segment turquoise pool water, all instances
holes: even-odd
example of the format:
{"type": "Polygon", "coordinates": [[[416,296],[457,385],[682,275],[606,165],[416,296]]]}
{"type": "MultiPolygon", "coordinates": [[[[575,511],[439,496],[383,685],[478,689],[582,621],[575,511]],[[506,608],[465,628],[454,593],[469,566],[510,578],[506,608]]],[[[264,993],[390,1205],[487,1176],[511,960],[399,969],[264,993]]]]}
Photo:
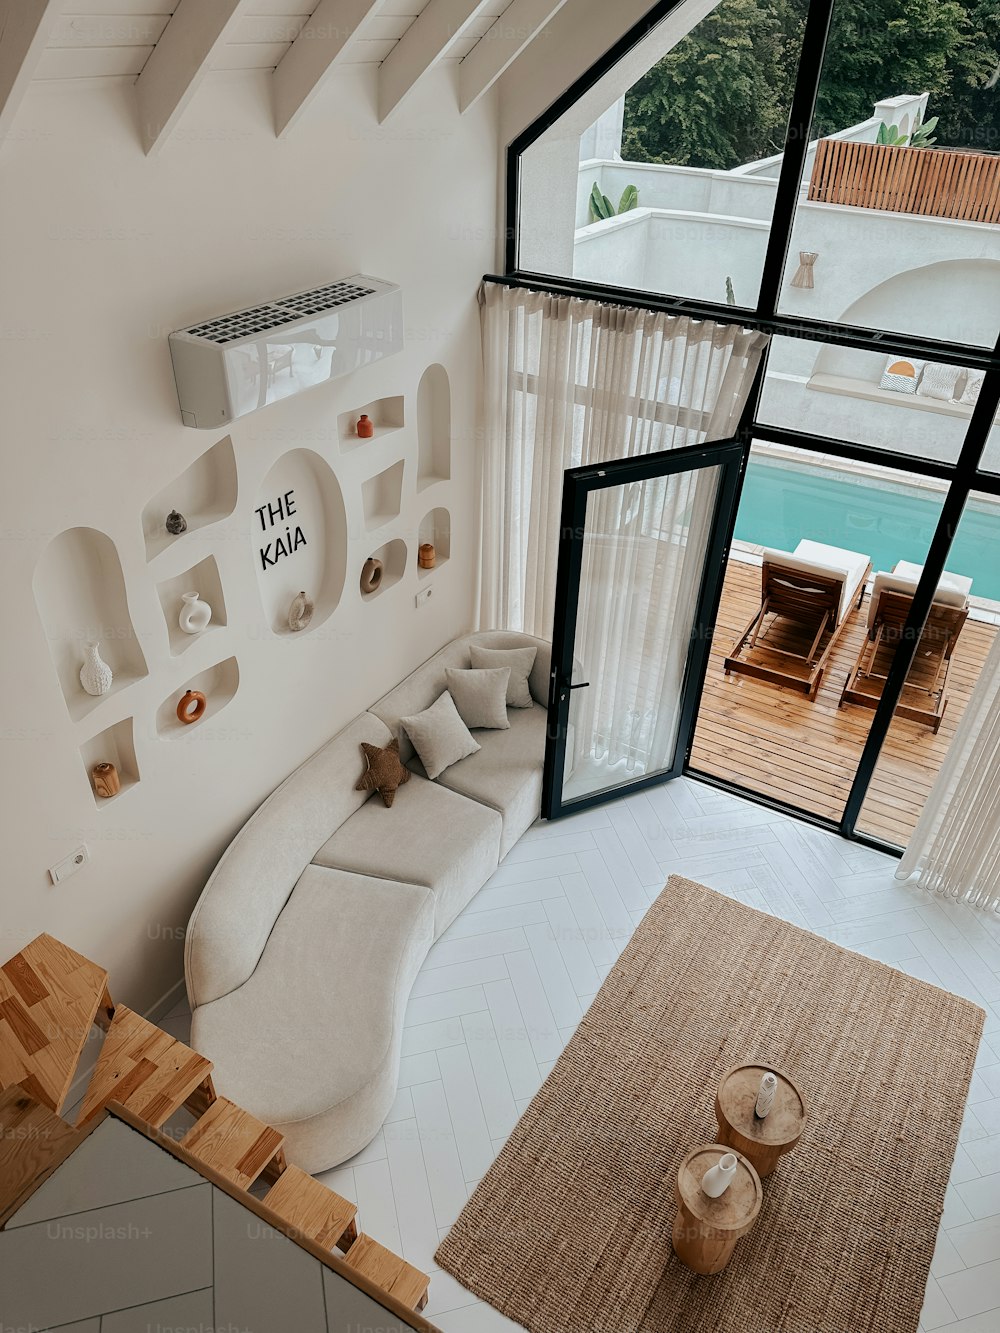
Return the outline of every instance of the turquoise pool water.
{"type": "MultiPolygon", "coordinates": [[[[803,537],[871,555],[875,571],[891,569],[900,559],[923,563],[941,511],[943,495],[902,484],[889,484],[862,474],[816,469],[805,470],[784,461],[754,458],[749,465],[737,519],[736,536],[742,541],[791,551],[803,537]]],[[[1000,505],[974,499],[966,509],[948,560],[948,570],[973,578],[972,595],[1000,601],[1000,505]]]]}

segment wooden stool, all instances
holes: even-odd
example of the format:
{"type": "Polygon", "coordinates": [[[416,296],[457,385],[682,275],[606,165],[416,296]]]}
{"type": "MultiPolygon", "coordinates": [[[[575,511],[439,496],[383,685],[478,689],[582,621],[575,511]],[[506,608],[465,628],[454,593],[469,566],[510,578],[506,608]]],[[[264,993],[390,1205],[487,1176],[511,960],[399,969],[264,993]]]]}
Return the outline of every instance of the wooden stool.
{"type": "Polygon", "coordinates": [[[732,1149],[716,1144],[697,1147],[687,1154],[679,1167],[676,1185],[678,1211],[673,1228],[673,1247],[680,1261],[696,1273],[707,1275],[719,1273],[728,1265],[738,1240],[752,1228],[763,1202],[763,1190],[759,1176],[750,1162],[737,1151],[738,1164],[735,1177],[723,1195],[716,1199],[709,1198],[700,1187],[704,1174],[732,1149]]]}
{"type": "Polygon", "coordinates": [[[284,1156],[284,1135],[260,1121],[224,1097],[218,1097],[182,1140],[180,1145],[206,1166],[240,1188],[248,1189],[262,1173],[275,1180],[286,1168],[284,1156]]]}
{"type": "Polygon", "coordinates": [[[126,1106],[149,1125],[159,1129],[182,1105],[199,1113],[215,1100],[211,1062],[120,1003],[109,1028],[78,1117],[78,1124],[83,1125],[112,1100],[126,1106]]]}
{"type": "Polygon", "coordinates": [[[391,1294],[399,1301],[415,1310],[423,1309],[427,1304],[430,1278],[365,1234],[361,1234],[345,1255],[345,1262],[382,1290],[391,1294]]]}
{"type": "Polygon", "coordinates": [[[294,1165],[288,1165],[262,1201],[283,1219],[297,1235],[307,1237],[326,1249],[337,1247],[344,1251],[348,1251],[357,1239],[356,1215],[358,1207],[294,1165]]]}
{"type": "Polygon", "coordinates": [[[763,1065],[749,1064],[735,1067],[726,1073],[720,1082],[716,1099],[716,1115],[719,1126],[719,1141],[747,1157],[762,1178],[773,1172],[781,1156],[794,1148],[804,1129],[807,1116],[805,1100],[796,1085],[787,1075],[763,1065]],[[766,1119],[757,1119],[754,1111],[762,1077],[766,1072],[774,1072],[778,1082],[774,1103],[766,1119]]]}

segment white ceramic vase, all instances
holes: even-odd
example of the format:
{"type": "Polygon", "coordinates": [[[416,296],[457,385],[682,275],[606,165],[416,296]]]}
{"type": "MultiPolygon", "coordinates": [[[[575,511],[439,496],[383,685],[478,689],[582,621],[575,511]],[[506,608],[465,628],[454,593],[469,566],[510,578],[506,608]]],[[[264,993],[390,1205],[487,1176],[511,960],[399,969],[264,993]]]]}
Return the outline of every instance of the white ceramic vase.
{"type": "Polygon", "coordinates": [[[98,641],[90,641],[86,644],[84,662],[80,670],[80,679],[82,687],[90,696],[105,696],[112,688],[113,674],[109,665],[100,657],[99,650],[100,645],[98,641]]]}
{"type": "Polygon", "coordinates": [[[771,1072],[766,1072],[762,1077],[755,1108],[755,1116],[761,1119],[765,1118],[773,1107],[777,1089],[777,1077],[771,1072]]]}
{"type": "Polygon", "coordinates": [[[709,1198],[718,1198],[727,1190],[735,1176],[737,1168],[737,1157],[732,1153],[726,1153],[715,1166],[711,1167],[704,1175],[702,1179],[702,1190],[709,1198]]]}
{"type": "Polygon", "coordinates": [[[208,603],[202,600],[197,592],[189,592],[182,595],[182,606],[179,617],[179,626],[183,632],[193,635],[200,633],[206,629],[212,618],[212,608],[208,603]]]}

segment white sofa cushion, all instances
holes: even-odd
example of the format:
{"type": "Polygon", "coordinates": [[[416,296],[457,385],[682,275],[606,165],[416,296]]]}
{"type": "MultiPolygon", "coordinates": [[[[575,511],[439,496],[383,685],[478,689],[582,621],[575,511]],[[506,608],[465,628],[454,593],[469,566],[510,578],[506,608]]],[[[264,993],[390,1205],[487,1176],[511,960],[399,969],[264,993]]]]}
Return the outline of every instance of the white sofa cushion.
{"type": "Polygon", "coordinates": [[[435,779],[448,767],[479,750],[479,745],[460,716],[450,693],[446,688],[430,707],[415,715],[401,717],[400,724],[412,743],[429,778],[435,779]]]}
{"type": "MultiPolygon", "coordinates": [[[[482,746],[479,752],[460,761],[444,771],[437,780],[438,784],[499,811],[503,819],[503,831],[500,846],[500,857],[504,856],[532,823],[540,817],[543,760],[547,717],[545,708],[536,703],[531,709],[513,709],[509,715],[511,725],[509,729],[481,733],[482,746]]],[[[409,767],[420,773],[419,760],[412,760],[409,767]]]]}
{"type": "Polygon", "coordinates": [[[185,943],[185,971],[191,1008],[216,999],[243,984],[253,973],[276,920],[304,869],[333,830],[364,804],[371,793],[353,790],[363,769],[360,742],[384,746],[392,737],[385,725],[371,713],[361,714],[289,776],[260,807],[230,845],[207,884],[191,916],[185,943]]]}
{"type": "Polygon", "coordinates": [[[534,701],[530,690],[529,677],[538,651],[531,645],[518,648],[499,649],[473,643],[469,645],[472,668],[481,669],[509,667],[506,699],[508,706],[516,708],[530,708],[534,701]]]}
{"type": "Polygon", "coordinates": [[[511,672],[509,667],[489,669],[469,669],[445,667],[445,674],[447,688],[463,721],[471,729],[506,729],[510,726],[507,712],[507,687],[511,672]]]}
{"type": "Polygon", "coordinates": [[[215,1063],[214,1078],[225,1095],[286,1135],[288,1158],[309,1173],[322,1170],[357,1153],[373,1137],[395,1097],[403,1014],[412,983],[433,939],[433,896],[424,888],[308,864],[278,919],[252,977],[235,991],[195,1010],[192,1021],[192,1045],[215,1063]]]}
{"type": "Polygon", "coordinates": [[[414,773],[407,785],[399,787],[391,812],[384,809],[379,801],[369,801],[339,828],[314,858],[321,865],[424,886],[432,890],[435,901],[434,936],[442,933],[497,867],[503,824],[501,813],[414,773]]]}

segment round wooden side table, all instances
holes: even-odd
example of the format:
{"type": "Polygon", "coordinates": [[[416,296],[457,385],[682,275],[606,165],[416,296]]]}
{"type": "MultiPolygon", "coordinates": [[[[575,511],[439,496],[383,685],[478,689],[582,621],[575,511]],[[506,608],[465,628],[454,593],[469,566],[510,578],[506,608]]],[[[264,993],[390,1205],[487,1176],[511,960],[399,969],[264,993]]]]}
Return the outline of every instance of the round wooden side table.
{"type": "Polygon", "coordinates": [[[740,1153],[735,1153],[738,1163],[735,1177],[726,1191],[718,1198],[709,1198],[701,1188],[702,1177],[731,1149],[719,1144],[700,1146],[687,1153],[678,1170],[676,1189],[678,1211],[673,1228],[673,1247],[681,1262],[698,1274],[708,1275],[722,1272],[729,1263],[738,1240],[752,1228],[762,1205],[763,1191],[760,1179],[752,1164],[740,1153]]]}
{"type": "Polygon", "coordinates": [[[716,1115],[719,1126],[719,1141],[747,1157],[762,1178],[773,1172],[781,1156],[795,1147],[804,1129],[807,1115],[805,1100],[795,1083],[785,1074],[762,1065],[749,1064],[735,1067],[727,1072],[720,1082],[716,1098],[716,1115]],[[762,1076],[768,1072],[775,1073],[778,1084],[772,1109],[764,1119],[758,1119],[754,1112],[762,1076]]]}

